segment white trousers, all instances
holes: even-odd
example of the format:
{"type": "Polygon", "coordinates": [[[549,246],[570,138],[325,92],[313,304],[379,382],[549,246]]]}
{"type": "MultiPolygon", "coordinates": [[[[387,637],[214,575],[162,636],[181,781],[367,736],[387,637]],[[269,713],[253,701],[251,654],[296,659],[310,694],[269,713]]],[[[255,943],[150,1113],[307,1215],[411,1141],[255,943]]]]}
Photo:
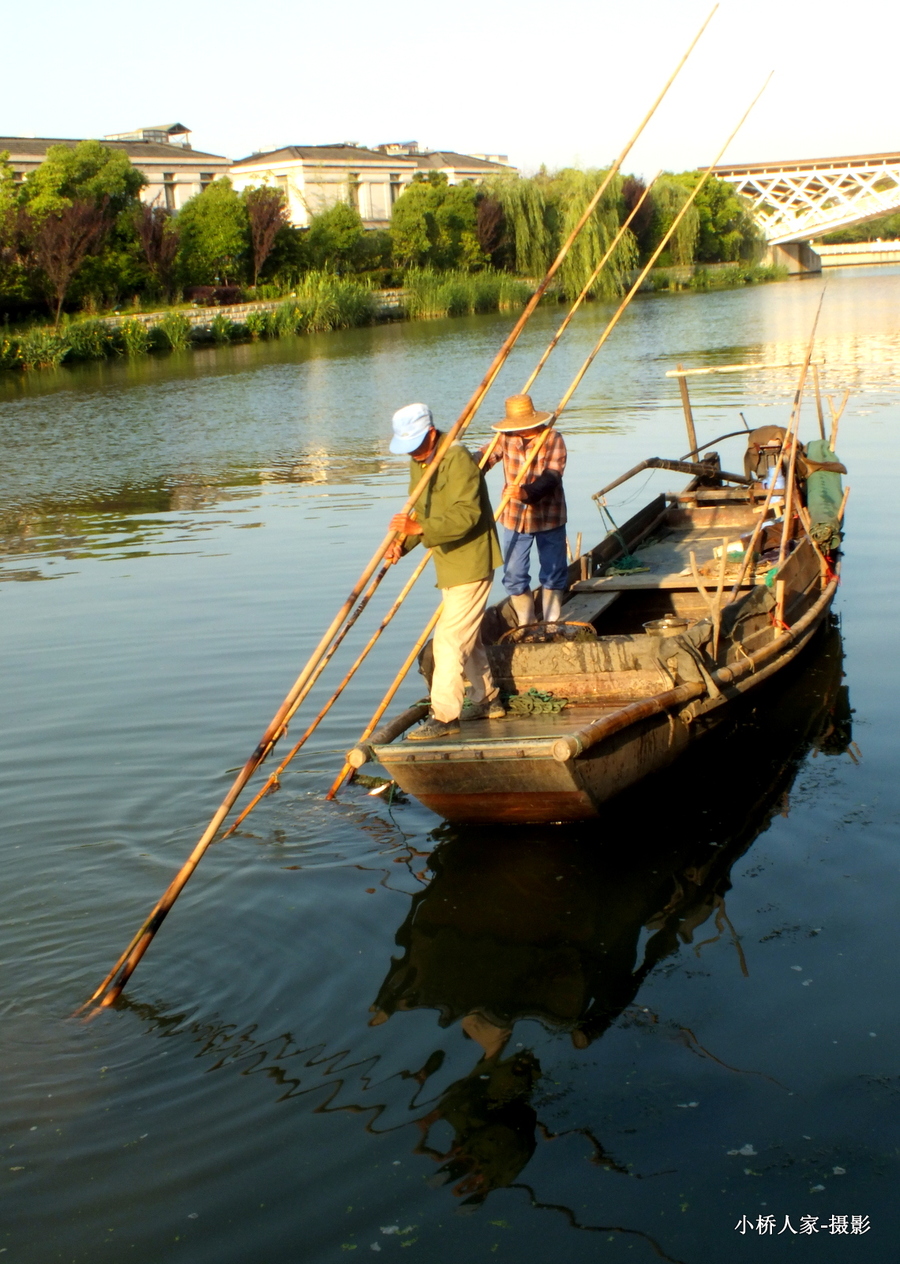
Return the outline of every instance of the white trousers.
{"type": "Polygon", "coordinates": [[[471,698],[475,704],[496,697],[499,691],[494,685],[480,632],[482,620],[492,585],[491,578],[480,581],[442,589],[443,606],[435,629],[433,641],[434,667],[431,689],[431,706],[434,717],[444,723],[457,719],[461,712],[465,691],[465,678],[472,685],[471,698]]]}

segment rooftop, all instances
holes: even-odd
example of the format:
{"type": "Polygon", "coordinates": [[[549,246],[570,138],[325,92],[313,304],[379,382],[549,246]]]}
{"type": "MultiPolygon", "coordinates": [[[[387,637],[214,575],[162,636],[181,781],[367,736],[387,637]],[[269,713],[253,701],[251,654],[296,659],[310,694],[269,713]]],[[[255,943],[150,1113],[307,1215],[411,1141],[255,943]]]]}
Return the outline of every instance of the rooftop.
{"type": "Polygon", "coordinates": [[[351,161],[380,162],[386,165],[395,165],[399,161],[411,161],[400,156],[389,156],[382,152],[351,143],[337,143],[316,146],[290,145],[266,152],[252,154],[235,162],[233,166],[254,165],[265,159],[271,161],[294,159],[317,161],[351,161]]]}
{"type": "MultiPolygon", "coordinates": [[[[144,159],[153,158],[165,159],[169,161],[185,161],[189,155],[191,160],[213,159],[228,162],[224,156],[177,146],[173,147],[167,142],[140,140],[123,141],[106,138],[87,138],[99,140],[101,144],[111,149],[124,151],[130,158],[144,159]]],[[[0,152],[9,151],[12,160],[44,158],[49,148],[60,145],[74,147],[86,138],[57,138],[0,137],[0,152]]]]}

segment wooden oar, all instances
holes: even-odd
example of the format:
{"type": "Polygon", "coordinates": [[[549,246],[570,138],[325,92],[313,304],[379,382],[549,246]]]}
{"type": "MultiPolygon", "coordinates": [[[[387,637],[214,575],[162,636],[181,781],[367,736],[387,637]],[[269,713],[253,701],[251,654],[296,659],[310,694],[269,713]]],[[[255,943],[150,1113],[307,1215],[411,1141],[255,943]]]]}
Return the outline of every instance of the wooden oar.
{"type": "MultiPolygon", "coordinates": [[[[375,573],[387,550],[398,536],[391,530],[384,538],[330,624],[251,755],[245,763],[188,859],[133,939],[114,981],[110,975],[95,991],[82,1009],[102,996],[101,1005],[106,1008],[115,1002],[188,879],[253,773],[269,754],[285,731],[286,719],[299,695],[307,684],[366,585],[375,573]]],[[[409,515],[437,470],[441,457],[464,431],[477,411],[511,352],[521,333],[585,225],[633,146],[649,122],[710,22],[719,5],[715,4],[673,72],[596,191],[494,358],[487,372],[452,427],[445,435],[432,461],[400,512],[409,515]]]]}

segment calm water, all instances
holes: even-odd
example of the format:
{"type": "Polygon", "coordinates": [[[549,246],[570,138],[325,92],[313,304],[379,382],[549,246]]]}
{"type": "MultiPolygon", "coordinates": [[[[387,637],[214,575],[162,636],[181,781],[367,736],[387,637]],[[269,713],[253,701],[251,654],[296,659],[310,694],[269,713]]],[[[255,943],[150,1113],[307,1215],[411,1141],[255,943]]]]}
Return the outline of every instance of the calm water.
{"type": "MultiPolygon", "coordinates": [[[[734,729],[593,823],[565,831],[450,829],[414,802],[390,805],[353,786],[333,805],[322,795],[436,600],[428,579],[290,773],[235,837],[211,849],[117,1007],[86,1026],[66,1017],[103,976],[198,835],[402,500],[406,469],[386,451],[390,412],[414,398],[429,401],[443,422],[456,416],[511,321],[507,316],[406,325],[0,380],[3,685],[2,1048],[0,1254],[21,1263],[325,1264],[355,1250],[434,1261],[676,1260],[691,1264],[776,1258],[883,1261],[897,1254],[897,863],[897,506],[900,483],[900,272],[848,270],[829,279],[817,355],[825,391],[853,390],[837,443],[852,486],[840,625],[734,729]],[[869,1216],[869,1233],[830,1233],[839,1216],[869,1216]],[[771,1214],[776,1230],[764,1240],[754,1226],[771,1214]]],[[[799,359],[822,285],[809,280],[720,294],[644,298],[630,309],[565,416],[571,533],[601,534],[589,493],[647,455],[680,456],[687,446],[670,366],[799,359]]],[[[700,436],[786,418],[794,373],[776,369],[692,383],[700,436]]],[[[539,407],[554,404],[602,326],[606,311],[593,305],[559,349],[533,391],[539,407]]],[[[478,438],[526,376],[560,314],[539,312],[471,434],[478,438]]],[[[656,473],[621,488],[611,510],[624,517],[680,477],[656,473]]],[[[740,441],[720,445],[725,467],[740,467],[740,441]]],[[[399,567],[374,606],[384,609],[404,578],[399,567]]],[[[397,705],[422,694],[410,678],[397,705]]]]}

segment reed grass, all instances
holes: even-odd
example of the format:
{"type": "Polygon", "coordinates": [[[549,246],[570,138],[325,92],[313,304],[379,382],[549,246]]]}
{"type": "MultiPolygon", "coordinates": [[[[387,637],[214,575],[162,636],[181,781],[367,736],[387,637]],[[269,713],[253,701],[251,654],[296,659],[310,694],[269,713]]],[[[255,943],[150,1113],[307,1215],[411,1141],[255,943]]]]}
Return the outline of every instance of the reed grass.
{"type": "Polygon", "coordinates": [[[186,349],[190,345],[192,330],[191,322],[184,313],[173,311],[167,313],[153,328],[158,331],[168,348],[173,351],[186,349]]]}
{"type": "Polygon", "coordinates": [[[122,322],[118,330],[124,352],[130,357],[137,356],[148,352],[151,345],[151,334],[146,323],[134,318],[129,318],[122,322]]]}
{"type": "Polygon", "coordinates": [[[405,276],[405,311],[409,318],[430,318],[471,314],[505,309],[525,305],[532,291],[527,283],[508,274],[490,269],[475,273],[457,271],[437,272],[430,269],[410,269],[405,276]]]}

